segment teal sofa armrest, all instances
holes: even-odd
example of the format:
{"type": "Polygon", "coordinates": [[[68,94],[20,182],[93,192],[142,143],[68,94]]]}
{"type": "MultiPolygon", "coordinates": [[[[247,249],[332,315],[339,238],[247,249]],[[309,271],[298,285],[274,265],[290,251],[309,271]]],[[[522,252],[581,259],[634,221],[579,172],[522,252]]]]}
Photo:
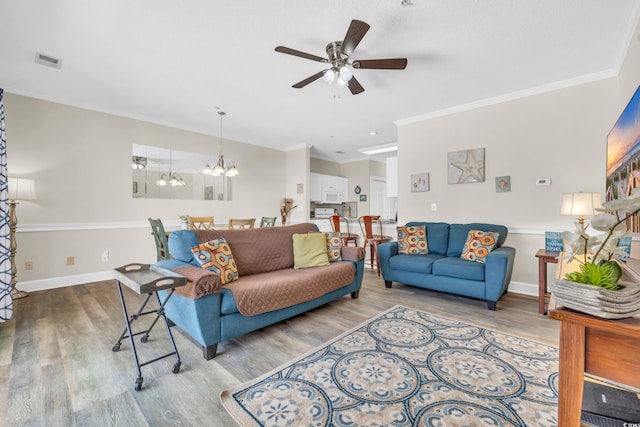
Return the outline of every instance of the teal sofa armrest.
{"type": "Polygon", "coordinates": [[[516,250],[511,247],[503,246],[490,252],[485,259],[485,300],[497,302],[507,289],[511,279],[516,250]]]}
{"type": "MultiPolygon", "coordinates": [[[[383,278],[386,278],[388,273],[391,272],[390,262],[390,258],[398,254],[398,241],[393,241],[380,244],[378,247],[378,260],[383,278]]],[[[387,283],[387,279],[385,279],[385,284],[389,287],[387,283]]]]}

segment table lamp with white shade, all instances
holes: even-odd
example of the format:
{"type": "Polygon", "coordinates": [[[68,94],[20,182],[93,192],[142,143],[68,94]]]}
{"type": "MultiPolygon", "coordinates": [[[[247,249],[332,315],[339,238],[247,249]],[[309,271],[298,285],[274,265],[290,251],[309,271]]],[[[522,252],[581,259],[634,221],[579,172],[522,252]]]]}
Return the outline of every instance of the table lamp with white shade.
{"type": "Polygon", "coordinates": [[[17,248],[15,234],[18,222],[16,212],[17,201],[24,200],[36,200],[35,182],[33,179],[16,177],[8,177],[8,191],[10,218],[10,244],[11,266],[11,284],[12,288],[11,293],[13,299],[18,299],[28,296],[28,292],[17,290],[16,285],[17,268],[15,261],[15,255],[17,248]]]}
{"type": "Polygon", "coordinates": [[[602,206],[600,193],[581,193],[567,193],[563,194],[561,209],[560,215],[565,215],[576,216],[581,227],[584,229],[584,216],[593,216],[597,214],[596,210],[602,206]]]}

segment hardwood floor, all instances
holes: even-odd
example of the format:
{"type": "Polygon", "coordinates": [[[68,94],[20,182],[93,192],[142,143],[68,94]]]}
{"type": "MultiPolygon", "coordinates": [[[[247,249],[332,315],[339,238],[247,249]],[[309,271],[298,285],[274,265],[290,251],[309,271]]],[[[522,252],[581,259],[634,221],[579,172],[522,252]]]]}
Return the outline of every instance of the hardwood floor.
{"type": "MultiPolygon", "coordinates": [[[[452,296],[394,283],[392,289],[385,288],[383,280],[367,269],[359,299],[353,300],[347,296],[307,313],[219,345],[217,357],[209,361],[203,359],[201,351],[176,330],[174,335],[183,364],[178,374],[170,373],[176,357],[170,357],[142,367],[143,389],[139,392],[134,391],[136,372],[129,343],[126,339],[118,353],[110,351],[125,326],[114,281],[100,282],[32,293],[26,298],[14,301],[14,319],[0,325],[0,426],[151,426],[184,425],[231,426],[235,424],[221,405],[218,395],[223,389],[253,379],[318,346],[345,331],[398,304],[558,346],[559,323],[537,314],[536,298],[509,293],[499,301],[495,312],[487,310],[485,302],[452,296]]],[[[149,360],[170,351],[170,344],[162,325],[157,325],[146,344],[136,345],[141,361],[149,360]]],[[[137,309],[143,297],[125,289],[128,310],[137,309]]]]}

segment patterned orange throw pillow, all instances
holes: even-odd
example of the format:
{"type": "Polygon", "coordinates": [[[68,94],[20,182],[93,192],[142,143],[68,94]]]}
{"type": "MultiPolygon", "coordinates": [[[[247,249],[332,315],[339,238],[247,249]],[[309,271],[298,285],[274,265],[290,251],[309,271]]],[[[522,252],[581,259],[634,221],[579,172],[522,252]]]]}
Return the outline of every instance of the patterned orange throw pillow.
{"type": "Polygon", "coordinates": [[[342,241],[339,233],[334,233],[330,232],[326,233],[327,247],[329,261],[333,262],[342,260],[341,254],[342,246],[342,241]]]}
{"type": "Polygon", "coordinates": [[[485,257],[495,248],[500,234],[496,232],[488,232],[477,230],[470,230],[461,255],[461,258],[467,260],[481,263],[485,263],[485,257]]]}
{"type": "Polygon", "coordinates": [[[224,237],[213,241],[206,242],[192,248],[192,252],[197,262],[204,268],[214,272],[219,275],[223,284],[233,282],[239,278],[238,270],[232,253],[229,245],[224,237]]]}
{"type": "Polygon", "coordinates": [[[397,227],[398,254],[428,254],[429,252],[426,234],[426,229],[424,225],[418,226],[401,226],[397,227]]]}

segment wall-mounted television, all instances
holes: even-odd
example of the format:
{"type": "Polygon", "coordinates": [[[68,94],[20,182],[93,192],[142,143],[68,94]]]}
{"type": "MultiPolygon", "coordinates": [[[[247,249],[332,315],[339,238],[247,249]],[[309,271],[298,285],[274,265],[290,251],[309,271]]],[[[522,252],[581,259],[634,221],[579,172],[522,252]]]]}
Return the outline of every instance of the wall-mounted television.
{"type": "Polygon", "coordinates": [[[623,198],[631,194],[632,189],[640,186],[640,86],[636,91],[611,130],[607,138],[606,188],[606,201],[623,198]]]}

